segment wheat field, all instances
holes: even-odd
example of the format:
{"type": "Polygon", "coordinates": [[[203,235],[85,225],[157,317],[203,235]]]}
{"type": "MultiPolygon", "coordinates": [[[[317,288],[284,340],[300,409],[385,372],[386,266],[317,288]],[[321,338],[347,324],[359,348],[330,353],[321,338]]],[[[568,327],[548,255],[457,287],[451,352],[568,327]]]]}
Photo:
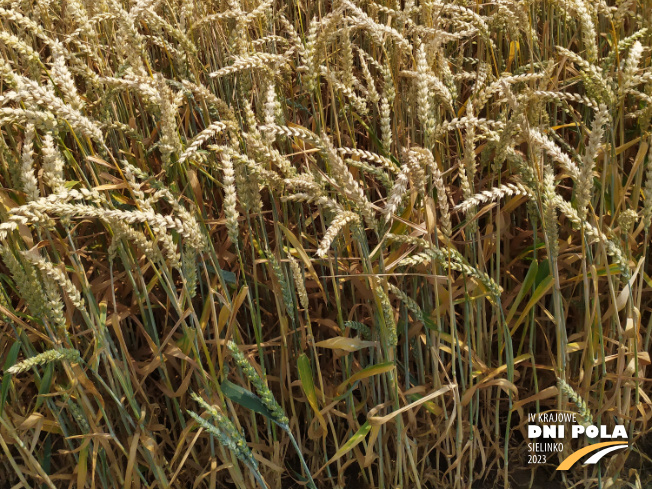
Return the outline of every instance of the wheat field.
{"type": "Polygon", "coordinates": [[[650,339],[652,332],[652,268],[649,248],[652,205],[652,2],[648,0],[135,0],[0,0],[0,488],[491,488],[642,488],[652,483],[650,339]],[[629,445],[598,463],[555,472],[558,463],[590,439],[569,440],[544,463],[529,464],[528,414],[558,412],[577,413],[586,424],[626,427],[629,445]]]}

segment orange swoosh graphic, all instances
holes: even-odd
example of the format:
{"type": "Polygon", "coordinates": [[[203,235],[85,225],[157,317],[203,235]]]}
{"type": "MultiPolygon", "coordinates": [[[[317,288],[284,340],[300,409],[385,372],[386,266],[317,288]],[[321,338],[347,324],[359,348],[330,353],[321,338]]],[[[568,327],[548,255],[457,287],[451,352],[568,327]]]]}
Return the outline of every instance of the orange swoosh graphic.
{"type": "Polygon", "coordinates": [[[619,441],[613,441],[611,442],[604,442],[592,445],[590,445],[579,450],[568,457],[560,464],[556,470],[567,470],[576,462],[581,458],[586,455],[590,453],[598,450],[605,447],[610,446],[621,444],[623,445],[627,445],[627,442],[619,441]]]}

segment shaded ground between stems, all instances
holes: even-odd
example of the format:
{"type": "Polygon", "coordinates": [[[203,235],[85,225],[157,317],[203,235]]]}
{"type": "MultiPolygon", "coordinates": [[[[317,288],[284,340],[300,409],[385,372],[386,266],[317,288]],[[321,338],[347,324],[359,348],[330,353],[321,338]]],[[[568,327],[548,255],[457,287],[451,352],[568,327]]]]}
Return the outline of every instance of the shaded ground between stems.
{"type": "MultiPolygon", "coordinates": [[[[553,467],[542,466],[535,469],[530,467],[518,468],[510,471],[510,487],[514,489],[561,489],[565,487],[562,482],[561,474],[555,471],[553,467]]],[[[498,476],[497,471],[492,471],[486,478],[473,482],[472,489],[487,489],[502,488],[504,485],[503,478],[498,476]]]]}

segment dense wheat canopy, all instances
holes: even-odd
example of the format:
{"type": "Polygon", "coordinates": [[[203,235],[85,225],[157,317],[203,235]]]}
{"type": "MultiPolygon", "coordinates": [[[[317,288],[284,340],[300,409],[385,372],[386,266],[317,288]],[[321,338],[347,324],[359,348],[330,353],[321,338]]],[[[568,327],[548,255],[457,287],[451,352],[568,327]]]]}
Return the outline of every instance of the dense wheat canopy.
{"type": "Polygon", "coordinates": [[[641,487],[650,480],[652,396],[648,374],[652,313],[650,238],[652,219],[652,3],[647,0],[316,0],[0,0],[0,487],[179,488],[255,487],[400,488],[540,487],[551,479],[557,487],[641,487]],[[586,424],[625,425],[631,445],[596,464],[555,473],[555,466],[589,439],[571,440],[544,464],[528,465],[527,414],[554,411],[575,412],[586,424]]]}

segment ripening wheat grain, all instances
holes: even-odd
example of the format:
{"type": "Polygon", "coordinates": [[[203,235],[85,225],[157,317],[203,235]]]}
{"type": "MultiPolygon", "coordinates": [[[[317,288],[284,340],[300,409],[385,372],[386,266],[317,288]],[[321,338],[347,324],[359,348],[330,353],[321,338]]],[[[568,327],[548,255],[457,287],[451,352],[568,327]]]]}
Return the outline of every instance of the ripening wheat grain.
{"type": "Polygon", "coordinates": [[[133,487],[390,488],[567,487],[649,487],[650,403],[652,166],[652,10],[649,2],[564,0],[425,1],[131,0],[0,0],[0,487],[133,487]],[[527,426],[537,414],[569,410],[569,401],[582,425],[624,426],[628,449],[606,455],[600,464],[576,464],[567,471],[554,470],[565,456],[608,439],[560,437],[561,452],[530,451],[527,426]]]}

